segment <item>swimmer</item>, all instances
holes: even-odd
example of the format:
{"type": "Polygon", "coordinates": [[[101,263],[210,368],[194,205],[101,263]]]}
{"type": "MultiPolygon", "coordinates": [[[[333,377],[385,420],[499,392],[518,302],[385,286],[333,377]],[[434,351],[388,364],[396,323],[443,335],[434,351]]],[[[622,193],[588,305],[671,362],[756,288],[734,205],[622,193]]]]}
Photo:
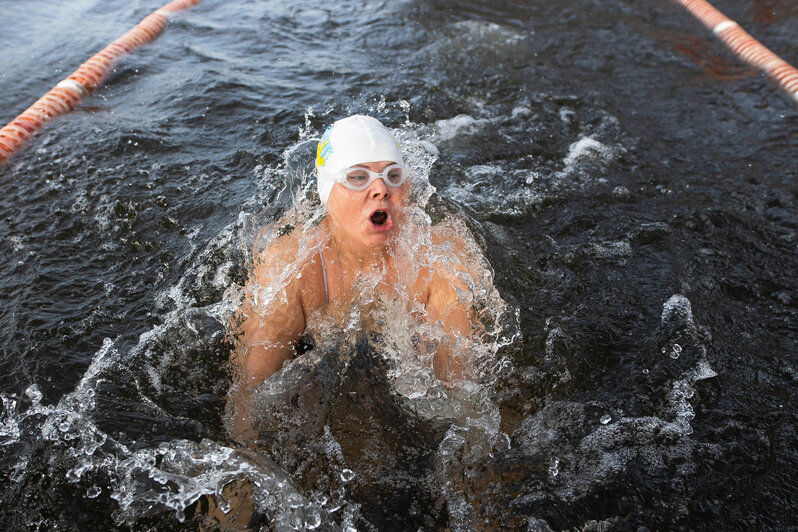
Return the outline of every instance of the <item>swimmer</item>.
{"type": "MultiPolygon", "coordinates": [[[[453,356],[455,341],[471,338],[476,329],[474,311],[457,293],[468,288],[456,269],[408,263],[410,253],[401,253],[393,243],[404,224],[411,223],[406,215],[410,199],[408,174],[399,145],[388,129],[375,118],[356,115],[335,122],[325,133],[318,145],[316,167],[318,195],[327,209],[323,220],[313,229],[316,246],[311,253],[304,252],[308,240],[300,242],[301,226],[275,239],[256,259],[252,274],[244,288],[244,300],[238,312],[237,347],[230,358],[239,373],[230,395],[233,434],[240,442],[253,442],[257,435],[249,418],[249,405],[254,388],[279,370],[286,361],[297,355],[297,345],[306,333],[314,313],[325,312],[345,316],[357,299],[355,292],[363,288],[357,282],[364,277],[378,278],[373,290],[386,300],[407,299],[419,318],[442,328],[449,340],[439,341],[430,363],[438,379],[444,383],[469,377],[470,369],[460,356],[453,356]],[[284,284],[283,290],[264,305],[258,291],[274,285],[274,279],[287,271],[295,272],[284,284]],[[294,271],[285,266],[296,265],[294,271]]],[[[463,252],[466,243],[452,242],[438,226],[432,226],[429,245],[446,244],[454,254],[463,252]]],[[[415,256],[423,256],[424,249],[413,249],[415,256]]]]}

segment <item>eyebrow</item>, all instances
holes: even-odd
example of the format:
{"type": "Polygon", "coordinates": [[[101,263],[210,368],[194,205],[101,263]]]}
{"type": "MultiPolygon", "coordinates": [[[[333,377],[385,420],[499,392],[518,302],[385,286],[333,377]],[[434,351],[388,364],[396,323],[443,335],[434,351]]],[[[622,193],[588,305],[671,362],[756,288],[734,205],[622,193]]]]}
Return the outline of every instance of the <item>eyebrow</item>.
{"type": "MultiPolygon", "coordinates": [[[[366,165],[371,163],[358,163],[351,166],[356,167],[361,167],[367,169],[368,169],[368,166],[366,165]]],[[[392,161],[384,161],[389,163],[386,167],[392,165],[399,164],[399,163],[392,161]]],[[[376,161],[375,164],[383,162],[383,161],[376,161]]]]}

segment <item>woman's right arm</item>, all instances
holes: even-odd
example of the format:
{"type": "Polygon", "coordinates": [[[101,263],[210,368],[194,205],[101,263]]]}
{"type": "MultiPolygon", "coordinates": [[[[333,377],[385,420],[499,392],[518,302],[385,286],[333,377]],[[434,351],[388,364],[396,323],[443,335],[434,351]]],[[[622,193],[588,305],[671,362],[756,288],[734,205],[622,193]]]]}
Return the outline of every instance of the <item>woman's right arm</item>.
{"type": "Polygon", "coordinates": [[[256,386],[279,370],[284,362],[295,355],[295,347],[305,328],[305,319],[299,292],[299,279],[295,278],[279,293],[275,294],[271,301],[255,303],[255,294],[269,283],[267,265],[262,264],[244,287],[245,299],[238,314],[241,321],[237,329],[239,333],[237,347],[231,358],[237,370],[237,378],[231,389],[227,405],[232,409],[232,431],[235,438],[243,442],[251,442],[257,437],[250,414],[252,394],[256,386]]]}

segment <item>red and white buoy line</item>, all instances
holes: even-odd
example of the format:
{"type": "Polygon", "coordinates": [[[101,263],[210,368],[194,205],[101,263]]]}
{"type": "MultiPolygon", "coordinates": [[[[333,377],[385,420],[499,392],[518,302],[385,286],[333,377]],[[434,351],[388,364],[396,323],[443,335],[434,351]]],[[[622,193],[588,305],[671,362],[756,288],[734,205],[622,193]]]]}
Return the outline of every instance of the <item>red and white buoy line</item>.
{"type": "Polygon", "coordinates": [[[58,84],[21,114],[0,130],[0,167],[18,151],[39,130],[49,121],[72,110],[86,97],[94,93],[122,57],[142,45],[152,41],[163,31],[169,21],[169,16],[175,12],[198,4],[201,0],[174,0],[149,15],[133,28],[84,63],[74,72],[58,84]]]}
{"type": "Polygon", "coordinates": [[[798,70],[783,60],[760,43],[744,30],[735,22],[731,20],[705,0],[677,0],[730,48],[735,54],[748,63],[762,70],[770,76],[798,103],[798,70]]]}

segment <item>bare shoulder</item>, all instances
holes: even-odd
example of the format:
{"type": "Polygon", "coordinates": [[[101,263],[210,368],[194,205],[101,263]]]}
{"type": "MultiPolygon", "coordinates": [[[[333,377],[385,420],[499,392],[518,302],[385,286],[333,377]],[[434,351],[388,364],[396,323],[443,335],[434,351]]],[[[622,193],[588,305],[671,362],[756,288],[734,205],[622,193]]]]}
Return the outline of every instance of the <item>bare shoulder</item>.
{"type": "Polygon", "coordinates": [[[462,286],[464,277],[472,277],[476,275],[487,266],[483,253],[464,221],[454,216],[449,216],[431,228],[432,254],[438,258],[435,262],[436,273],[451,283],[462,286]]]}
{"type": "Polygon", "coordinates": [[[264,280],[271,276],[270,273],[274,273],[274,270],[288,264],[296,257],[299,246],[299,240],[297,236],[294,232],[290,232],[277,237],[270,242],[262,249],[258,251],[253,260],[253,277],[258,280],[264,280]]]}
{"type": "Polygon", "coordinates": [[[431,240],[433,245],[438,246],[444,246],[456,251],[465,251],[473,242],[473,237],[469,229],[463,221],[453,216],[447,216],[444,220],[431,227],[431,240]]]}
{"type": "Polygon", "coordinates": [[[290,231],[276,237],[255,255],[253,262],[253,272],[252,279],[260,284],[264,282],[278,282],[282,285],[301,272],[311,262],[315,262],[315,255],[309,252],[320,242],[321,237],[318,228],[305,229],[300,226],[290,231]]]}

